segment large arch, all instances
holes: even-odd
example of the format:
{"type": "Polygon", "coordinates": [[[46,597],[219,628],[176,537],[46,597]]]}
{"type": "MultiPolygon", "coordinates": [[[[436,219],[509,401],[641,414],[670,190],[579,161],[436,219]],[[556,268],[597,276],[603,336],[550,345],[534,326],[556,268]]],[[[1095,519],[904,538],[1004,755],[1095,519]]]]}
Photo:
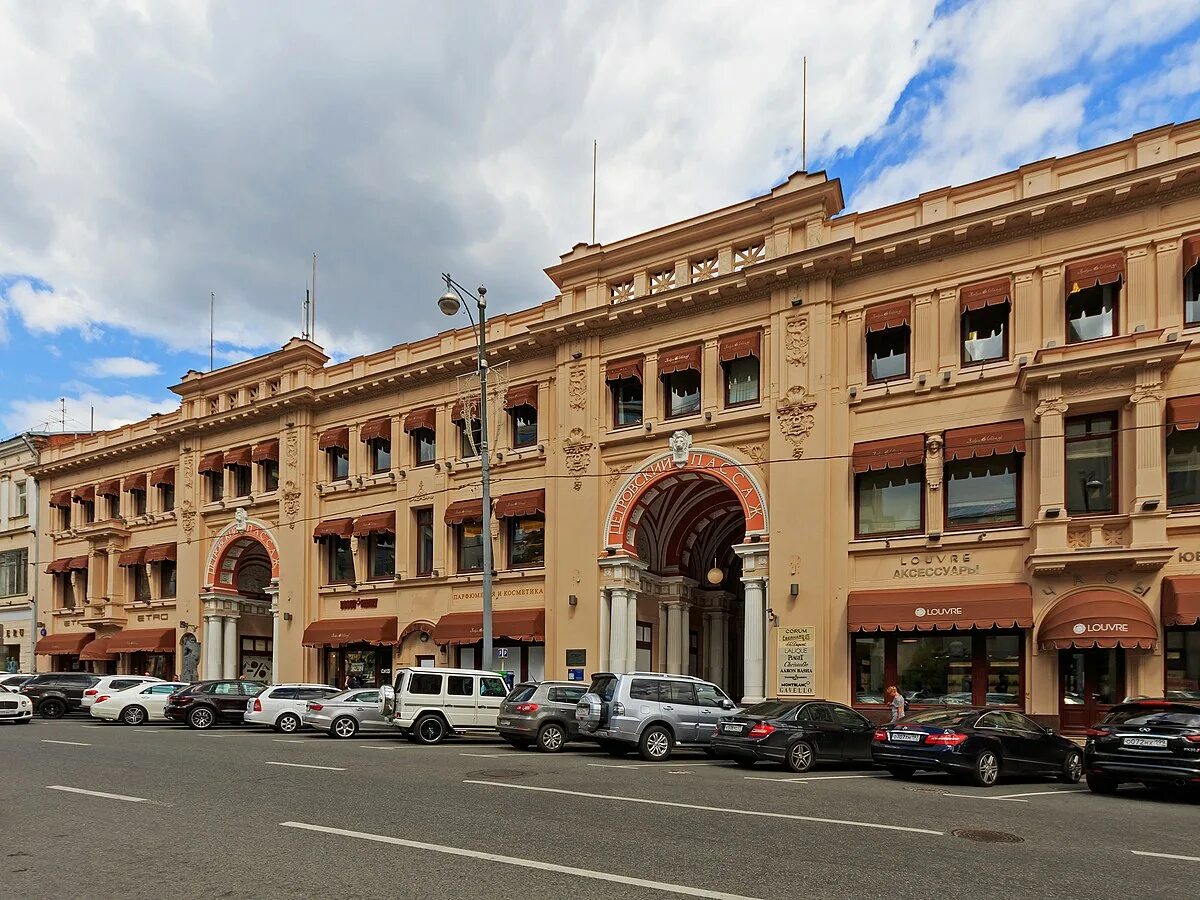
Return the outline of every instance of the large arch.
{"type": "Polygon", "coordinates": [[[262,522],[241,517],[224,528],[218,535],[209,551],[204,582],[206,590],[237,592],[236,575],[239,558],[249,550],[261,547],[269,561],[272,581],[277,583],[280,574],[279,565],[280,556],[278,547],[267,525],[262,522]]]}

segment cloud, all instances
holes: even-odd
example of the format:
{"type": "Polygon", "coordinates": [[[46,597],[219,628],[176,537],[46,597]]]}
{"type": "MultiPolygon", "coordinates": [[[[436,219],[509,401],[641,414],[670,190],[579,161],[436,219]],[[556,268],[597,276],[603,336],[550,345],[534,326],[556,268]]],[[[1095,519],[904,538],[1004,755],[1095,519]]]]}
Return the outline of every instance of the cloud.
{"type": "Polygon", "coordinates": [[[107,357],[94,359],[88,362],[81,367],[90,375],[103,378],[132,378],[153,376],[161,373],[161,367],[156,363],[127,356],[107,357]]]}
{"type": "Polygon", "coordinates": [[[95,430],[104,430],[141,420],[154,413],[164,413],[176,410],[179,404],[178,398],[152,397],[140,394],[125,393],[110,395],[91,390],[86,390],[62,398],[26,398],[9,400],[0,411],[0,423],[7,434],[30,430],[60,430],[62,426],[62,400],[65,399],[66,417],[66,431],[89,430],[94,412],[95,430]]]}

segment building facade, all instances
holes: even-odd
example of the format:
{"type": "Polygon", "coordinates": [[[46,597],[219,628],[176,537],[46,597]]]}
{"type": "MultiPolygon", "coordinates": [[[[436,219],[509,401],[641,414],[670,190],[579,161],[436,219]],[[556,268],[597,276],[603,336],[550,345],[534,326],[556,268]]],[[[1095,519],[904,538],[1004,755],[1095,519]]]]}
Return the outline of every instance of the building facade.
{"type": "Polygon", "coordinates": [[[37,647],[57,664],[183,675],[386,681],[398,665],[480,664],[482,535],[494,538],[497,666],[520,677],[588,678],[594,671],[656,669],[709,676],[738,696],[819,695],[873,709],[890,683],[919,703],[1001,703],[1076,729],[1126,694],[1200,693],[1200,322],[1200,125],[1192,121],[876,210],[845,214],[839,181],[800,172],[764,196],[607,245],[577,245],[547,272],[558,292],[548,303],[490,320],[492,510],[481,508],[474,336],[465,328],[332,365],[318,346],[298,338],[274,353],[179,382],[179,410],[46,452],[38,470],[47,525],[40,534],[41,585],[51,632],[37,647]]]}

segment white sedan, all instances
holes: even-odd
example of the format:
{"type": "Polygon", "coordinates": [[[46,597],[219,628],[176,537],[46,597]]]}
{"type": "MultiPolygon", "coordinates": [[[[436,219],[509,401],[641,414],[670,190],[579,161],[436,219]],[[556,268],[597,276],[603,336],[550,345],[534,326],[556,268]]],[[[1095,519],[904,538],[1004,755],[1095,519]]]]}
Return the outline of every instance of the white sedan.
{"type": "Polygon", "coordinates": [[[0,685],[0,721],[11,721],[26,725],[31,721],[33,716],[32,703],[27,696],[15,692],[0,685]]]}
{"type": "Polygon", "coordinates": [[[187,686],[186,682],[155,682],[122,690],[94,703],[90,709],[90,716],[103,720],[120,721],[129,725],[139,725],[149,721],[165,721],[165,706],[171,694],[187,686]]]}

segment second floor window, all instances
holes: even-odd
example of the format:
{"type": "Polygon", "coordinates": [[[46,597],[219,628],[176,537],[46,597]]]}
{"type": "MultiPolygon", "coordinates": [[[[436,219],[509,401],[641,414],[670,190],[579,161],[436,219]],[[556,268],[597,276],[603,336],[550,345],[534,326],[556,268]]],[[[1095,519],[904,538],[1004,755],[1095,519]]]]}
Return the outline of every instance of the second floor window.
{"type": "Polygon", "coordinates": [[[65,608],[75,608],[76,602],[72,572],[66,572],[55,576],[55,580],[59,586],[59,593],[60,607],[65,608]]]}
{"type": "Polygon", "coordinates": [[[159,565],[160,591],[160,597],[164,599],[176,598],[176,586],[177,568],[175,560],[163,560],[159,565]]]}
{"type": "Polygon", "coordinates": [[[130,567],[133,583],[133,597],[136,602],[148,602],[151,598],[150,585],[145,565],[136,565],[130,567]]]}
{"type": "Polygon", "coordinates": [[[385,473],[391,469],[391,440],[378,438],[369,441],[369,450],[371,461],[371,470],[373,474],[385,473]]]}
{"type": "Polygon", "coordinates": [[[1117,445],[1117,419],[1113,412],[1068,418],[1065,425],[1066,443],[1065,459],[1066,505],[1068,514],[1083,515],[1114,513],[1116,509],[1116,492],[1115,488],[1117,445]]]}
{"type": "Polygon", "coordinates": [[[481,572],[483,567],[483,524],[479,522],[465,522],[455,527],[457,542],[457,572],[481,572]]]}
{"type": "Polygon", "coordinates": [[[1078,289],[1070,294],[1067,301],[1067,343],[1075,343],[1111,337],[1116,333],[1116,328],[1120,283],[1078,289]]]}
{"type": "Polygon", "coordinates": [[[339,447],[331,447],[325,451],[326,455],[330,481],[345,480],[349,478],[349,457],[347,449],[339,447]]]}
{"type": "Polygon", "coordinates": [[[224,493],[224,471],[213,471],[204,473],[207,483],[208,500],[214,502],[223,499],[224,493]]]}
{"type": "Polygon", "coordinates": [[[91,524],[95,522],[95,505],[94,501],[81,501],[80,506],[83,524],[91,524]]]}
{"type": "Polygon", "coordinates": [[[973,309],[965,309],[961,315],[962,359],[963,365],[968,365],[1006,359],[1008,354],[1007,343],[1010,305],[1006,302],[973,309]]]}
{"type": "Polygon", "coordinates": [[[671,418],[696,414],[701,410],[701,377],[699,371],[688,369],[663,376],[665,413],[667,418],[671,418]]]}
{"type": "Polygon", "coordinates": [[[265,459],[258,463],[264,492],[268,492],[277,491],[279,484],[279,469],[277,460],[265,459]]]}
{"type": "Polygon", "coordinates": [[[530,405],[519,405],[510,410],[512,422],[512,446],[516,448],[529,447],[537,444],[537,430],[538,424],[537,409],[530,405]]]}
{"type": "MultiPolygon", "coordinates": [[[[1185,324],[1189,326],[1200,325],[1200,259],[1189,266],[1185,274],[1184,280],[1185,324]]],[[[1200,257],[1200,237],[1194,237],[1185,243],[1185,266],[1192,256],[1200,257]],[[1193,250],[1188,249],[1194,246],[1193,250]]]]}
{"type": "Polygon", "coordinates": [[[725,362],[723,366],[725,385],[725,406],[736,406],[757,402],[759,398],[759,360],[755,357],[745,357],[725,362]]]}
{"type": "Polygon", "coordinates": [[[545,565],[545,520],[543,515],[511,518],[508,521],[508,552],[510,568],[535,567],[545,565]]]}
{"type": "Polygon", "coordinates": [[[948,527],[970,527],[984,525],[1013,524],[1019,521],[1020,458],[1018,454],[1005,454],[947,461],[945,465],[946,520],[948,527]]]}
{"type": "Polygon", "coordinates": [[[390,533],[378,533],[370,536],[368,543],[369,571],[371,579],[383,579],[395,577],[395,535],[390,533]]]}
{"type": "Polygon", "coordinates": [[[614,427],[636,426],[642,424],[643,414],[643,386],[640,378],[624,378],[610,383],[614,413],[614,427]]]}
{"type": "Polygon", "coordinates": [[[412,431],[412,436],[415,465],[420,466],[432,464],[436,458],[436,433],[430,429],[420,428],[412,431]]]}
{"type": "Polygon", "coordinates": [[[24,479],[19,479],[14,483],[15,493],[15,497],[13,515],[16,517],[25,517],[28,513],[28,503],[27,484],[24,479]]]}
{"type": "Polygon", "coordinates": [[[174,510],[175,506],[175,488],[173,484],[163,484],[158,487],[159,497],[159,507],[162,512],[170,512],[174,510]]]}
{"type": "Polygon", "coordinates": [[[416,538],[416,574],[422,576],[432,575],[434,566],[434,535],[433,510],[427,508],[414,511],[416,538]]]}
{"type": "Polygon", "coordinates": [[[910,331],[906,325],[881,330],[868,333],[866,340],[868,363],[868,381],[873,382],[880,382],[907,377],[910,331]]]}
{"type": "Polygon", "coordinates": [[[19,549],[0,552],[0,597],[7,597],[23,595],[27,592],[28,576],[28,549],[19,549]]]}
{"type": "Polygon", "coordinates": [[[470,419],[457,421],[460,434],[460,457],[465,459],[480,456],[483,440],[483,433],[480,419],[470,419]]]}
{"type": "Polygon", "coordinates": [[[1166,439],[1167,489],[1167,501],[1168,507],[1176,508],[1194,506],[1200,506],[1200,428],[1191,427],[1187,428],[1171,428],[1166,439]]]}
{"type": "Polygon", "coordinates": [[[923,530],[924,467],[919,464],[857,473],[855,480],[856,502],[856,529],[859,536],[866,537],[919,532],[923,530]]]}
{"type": "Polygon", "coordinates": [[[232,473],[233,479],[234,496],[241,497],[249,496],[252,491],[252,469],[248,466],[238,465],[230,467],[232,473]]]}
{"type": "Polygon", "coordinates": [[[351,537],[331,536],[324,539],[327,557],[327,571],[328,583],[332,584],[347,583],[353,582],[355,577],[353,555],[351,545],[351,537]]]}

